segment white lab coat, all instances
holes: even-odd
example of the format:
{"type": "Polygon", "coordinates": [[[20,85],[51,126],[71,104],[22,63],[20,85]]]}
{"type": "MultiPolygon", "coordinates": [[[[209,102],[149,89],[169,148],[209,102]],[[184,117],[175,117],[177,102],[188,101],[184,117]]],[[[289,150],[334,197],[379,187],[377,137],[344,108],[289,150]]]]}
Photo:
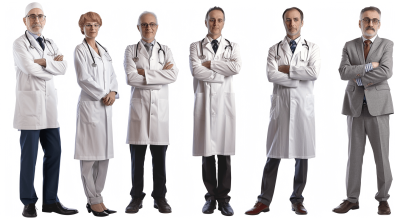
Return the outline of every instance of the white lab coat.
{"type": "Polygon", "coordinates": [[[309,51],[307,49],[305,40],[301,37],[294,53],[292,53],[286,37],[279,45],[279,52],[280,58],[277,63],[275,57],[277,54],[277,43],[270,48],[267,61],[267,75],[270,82],[274,83],[273,94],[271,97],[270,121],[268,129],[267,144],[267,156],[273,158],[293,158],[306,159],[315,157],[315,129],[314,106],[314,96],[313,94],[314,82],[318,77],[320,69],[320,56],[319,47],[315,44],[308,41],[309,51]],[[278,71],[278,65],[290,65],[289,75],[278,71]]]}
{"type": "Polygon", "coordinates": [[[222,36],[217,52],[214,53],[211,43],[206,36],[202,44],[203,54],[207,57],[202,60],[199,57],[201,56],[200,41],[192,43],[190,47],[190,66],[193,78],[195,103],[194,101],[194,120],[193,143],[193,156],[230,155],[235,155],[235,150],[236,117],[235,102],[235,94],[233,88],[233,75],[237,75],[240,71],[241,67],[240,49],[238,44],[231,42],[233,49],[225,48],[229,44],[222,36]],[[201,65],[204,61],[211,61],[211,70],[201,65]]]}
{"type": "Polygon", "coordinates": [[[160,46],[165,52],[165,58],[162,51],[159,51],[160,48],[157,40],[153,46],[151,59],[144,46],[140,40],[137,52],[137,56],[140,60],[134,63],[133,59],[136,55],[136,50],[137,44],[127,46],[125,53],[124,65],[127,84],[131,86],[131,95],[126,144],[149,145],[169,145],[169,103],[168,84],[175,82],[178,74],[178,68],[173,58],[171,50],[165,45],[160,46]],[[164,66],[167,62],[171,62],[174,66],[169,70],[162,70],[164,66]],[[145,78],[137,73],[137,68],[145,69],[145,78]]]}
{"type": "Polygon", "coordinates": [[[61,53],[52,39],[46,39],[45,50],[43,50],[31,34],[23,35],[14,41],[13,46],[14,63],[16,71],[16,102],[13,126],[17,129],[22,130],[36,130],[59,127],[57,109],[57,91],[54,84],[53,76],[65,74],[67,67],[67,61],[54,61],[54,58],[61,53]],[[34,59],[41,59],[46,58],[46,67],[43,67],[36,63],[34,63],[34,59]],[[30,48],[29,40],[34,48],[30,48]],[[29,39],[27,40],[26,35],[29,39]]]}
{"type": "Polygon", "coordinates": [[[100,56],[88,45],[97,64],[96,68],[92,66],[93,60],[85,41],[76,46],[74,57],[75,68],[78,84],[81,88],[81,92],[77,108],[76,136],[75,149],[75,154],[74,158],[80,160],[104,160],[114,158],[113,143],[112,118],[112,106],[107,106],[102,102],[102,98],[106,96],[109,92],[113,91],[117,92],[116,98],[119,99],[118,89],[118,85],[115,73],[112,64],[112,57],[102,47],[97,44],[100,56]]]}

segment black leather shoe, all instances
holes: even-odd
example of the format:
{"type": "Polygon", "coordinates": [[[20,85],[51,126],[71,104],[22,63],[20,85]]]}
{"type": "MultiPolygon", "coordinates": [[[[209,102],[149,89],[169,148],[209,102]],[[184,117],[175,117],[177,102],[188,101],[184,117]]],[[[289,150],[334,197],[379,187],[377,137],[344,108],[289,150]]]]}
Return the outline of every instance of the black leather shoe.
{"type": "Polygon", "coordinates": [[[49,213],[54,212],[63,215],[72,215],[78,213],[78,210],[74,209],[70,209],[66,207],[65,207],[59,202],[55,202],[57,203],[49,204],[43,204],[42,207],[42,212],[45,212],[49,213]]]}
{"type": "Polygon", "coordinates": [[[218,202],[218,210],[220,210],[223,215],[227,216],[231,216],[235,213],[234,212],[232,208],[228,202],[222,201],[220,202],[218,202]]]}
{"type": "Polygon", "coordinates": [[[210,200],[212,199],[208,200],[207,200],[202,209],[202,212],[205,214],[212,214],[216,208],[216,200],[210,200]]]}
{"type": "Polygon", "coordinates": [[[170,205],[168,204],[166,199],[164,198],[156,198],[158,199],[154,199],[154,208],[158,209],[160,213],[170,213],[172,212],[171,209],[170,205]]]}
{"type": "Polygon", "coordinates": [[[125,212],[128,213],[137,213],[142,207],[142,199],[140,198],[135,198],[131,200],[129,204],[126,208],[125,212]]]}
{"type": "Polygon", "coordinates": [[[118,212],[113,210],[108,209],[103,211],[107,212],[105,213],[112,214],[118,212]]]}
{"type": "Polygon", "coordinates": [[[30,203],[32,204],[24,205],[22,216],[30,218],[37,217],[36,208],[35,203],[30,203]]]}
{"type": "Polygon", "coordinates": [[[104,211],[100,212],[95,212],[97,211],[92,210],[90,204],[87,203],[86,207],[88,211],[88,213],[91,213],[91,211],[93,215],[99,217],[104,217],[110,215],[104,211]]]}

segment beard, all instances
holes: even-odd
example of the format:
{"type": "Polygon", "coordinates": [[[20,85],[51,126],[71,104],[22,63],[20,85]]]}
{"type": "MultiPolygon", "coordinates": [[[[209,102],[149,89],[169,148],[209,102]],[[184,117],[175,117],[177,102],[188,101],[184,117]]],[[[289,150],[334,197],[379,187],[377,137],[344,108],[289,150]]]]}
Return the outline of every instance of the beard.
{"type": "Polygon", "coordinates": [[[40,36],[43,30],[43,26],[39,23],[36,23],[31,25],[29,21],[28,28],[28,30],[32,33],[39,36],[39,34],[40,36]],[[32,31],[34,30],[32,29],[37,27],[41,28],[37,31],[32,31]]]}
{"type": "Polygon", "coordinates": [[[370,27],[368,27],[363,31],[363,35],[365,36],[372,37],[376,35],[377,34],[376,30],[372,28],[368,29],[370,27]],[[367,33],[367,30],[371,30],[375,32],[371,34],[372,33],[367,33]]]}
{"type": "Polygon", "coordinates": [[[298,30],[294,32],[290,32],[290,30],[285,26],[287,34],[289,34],[291,36],[295,36],[300,33],[301,29],[298,29],[298,30]]]}

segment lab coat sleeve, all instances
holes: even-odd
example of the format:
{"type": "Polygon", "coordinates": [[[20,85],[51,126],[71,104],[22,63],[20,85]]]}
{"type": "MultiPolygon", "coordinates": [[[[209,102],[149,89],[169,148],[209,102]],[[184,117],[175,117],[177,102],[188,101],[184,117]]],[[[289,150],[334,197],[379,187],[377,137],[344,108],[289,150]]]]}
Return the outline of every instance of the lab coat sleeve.
{"type": "Polygon", "coordinates": [[[290,79],[289,75],[278,71],[278,65],[276,59],[275,61],[275,56],[274,47],[270,47],[267,60],[267,75],[269,82],[270,82],[281,85],[287,87],[291,87],[295,88],[299,85],[299,80],[290,79]]]}
{"type": "Polygon", "coordinates": [[[379,66],[378,67],[373,69],[372,71],[365,73],[364,77],[361,78],[362,82],[365,87],[369,87],[379,83],[383,81],[387,80],[392,77],[393,71],[392,69],[393,65],[393,48],[394,44],[391,40],[385,47],[383,54],[379,62],[379,66]]]}
{"type": "Polygon", "coordinates": [[[240,55],[240,49],[238,44],[233,44],[233,50],[232,55],[229,61],[211,61],[211,70],[212,70],[224,76],[230,76],[239,74],[241,67],[242,63],[240,55]]]}
{"type": "Polygon", "coordinates": [[[197,48],[200,44],[197,42],[191,44],[190,49],[190,54],[189,59],[192,76],[197,79],[205,82],[214,83],[223,83],[224,81],[224,76],[210,69],[209,69],[202,65],[202,62],[198,56],[197,52],[197,48]]]}
{"type": "MultiPolygon", "coordinates": [[[[63,75],[66,73],[67,67],[67,61],[54,61],[52,57],[47,57],[46,60],[46,68],[44,68],[45,70],[54,75],[63,75]]],[[[62,55],[57,46],[52,40],[45,40],[51,43],[49,45],[48,43],[49,51],[53,51],[54,50],[56,55],[62,55]]]]}
{"type": "Polygon", "coordinates": [[[110,92],[113,91],[117,93],[115,97],[117,99],[119,99],[118,84],[116,75],[112,65],[111,64],[112,73],[110,79],[110,92]]]}
{"type": "Polygon", "coordinates": [[[97,84],[89,73],[87,69],[87,63],[89,63],[85,60],[85,56],[82,50],[77,47],[75,50],[74,61],[77,78],[78,85],[82,88],[83,91],[95,99],[99,101],[108,93],[105,91],[97,84]]]}
{"type": "Polygon", "coordinates": [[[342,53],[342,57],[339,69],[339,72],[342,80],[351,80],[363,77],[365,74],[365,64],[359,65],[351,65],[347,48],[348,43],[346,43],[343,49],[342,53]]]}
{"type": "Polygon", "coordinates": [[[313,81],[317,79],[319,74],[320,68],[320,51],[318,46],[317,45],[313,45],[312,50],[310,53],[309,60],[306,66],[290,66],[289,75],[290,79],[313,81]]]}
{"type": "Polygon", "coordinates": [[[162,85],[147,85],[146,80],[143,76],[138,74],[136,66],[136,64],[133,60],[133,45],[127,46],[127,47],[125,51],[124,62],[124,66],[126,77],[126,81],[128,85],[141,89],[154,90],[160,90],[162,87],[162,85]]]}
{"type": "Polygon", "coordinates": [[[43,68],[43,67],[36,63],[34,63],[34,59],[32,55],[30,54],[28,49],[24,42],[18,39],[13,44],[13,53],[15,65],[25,74],[34,76],[45,81],[50,81],[53,77],[54,76],[43,68]]]}
{"type": "Polygon", "coordinates": [[[167,70],[157,69],[159,70],[149,70],[145,69],[145,76],[146,82],[149,86],[149,84],[163,85],[172,83],[176,81],[177,77],[179,71],[173,58],[171,50],[167,47],[166,49],[166,53],[165,64],[169,62],[174,65],[171,69],[167,70]]]}

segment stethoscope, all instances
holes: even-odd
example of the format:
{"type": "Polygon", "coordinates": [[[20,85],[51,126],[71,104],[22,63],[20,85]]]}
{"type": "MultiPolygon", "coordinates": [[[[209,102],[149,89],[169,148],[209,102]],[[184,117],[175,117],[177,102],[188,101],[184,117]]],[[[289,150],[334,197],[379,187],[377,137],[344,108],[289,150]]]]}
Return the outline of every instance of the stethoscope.
{"type": "MultiPolygon", "coordinates": [[[[279,54],[279,47],[282,41],[280,41],[277,46],[277,52],[275,58],[277,61],[280,60],[281,56],[279,54]]],[[[309,46],[306,40],[304,39],[305,44],[302,44],[302,46],[306,46],[308,50],[307,51],[307,57],[305,59],[306,61],[309,55],[309,46]]]]}
{"type": "MultiPolygon", "coordinates": [[[[161,64],[163,64],[165,59],[165,55],[166,55],[164,50],[163,50],[161,46],[157,41],[157,43],[159,46],[158,54],[160,54],[160,51],[162,51],[164,56],[163,62],[160,61],[161,60],[159,56],[159,62],[161,64]]],[[[133,59],[134,62],[138,62],[139,60],[138,55],[137,57],[138,53],[138,51],[140,40],[137,44],[136,48],[135,57],[133,59]]]]}
{"type": "MultiPolygon", "coordinates": [[[[202,60],[203,60],[207,57],[203,54],[203,47],[202,47],[205,37],[200,43],[200,51],[201,55],[198,57],[202,60]]],[[[229,47],[231,51],[231,56],[232,54],[233,49],[231,44],[229,40],[225,39],[228,43],[228,47],[227,45],[224,50],[227,51],[225,50],[229,47]]],[[[225,57],[225,51],[224,54],[224,58],[227,59],[229,58],[227,57],[225,57]]]]}
{"type": "MultiPolygon", "coordinates": [[[[55,51],[50,41],[49,42],[51,47],[53,51],[52,53],[51,51],[47,54],[50,56],[54,56],[52,57],[56,56],[55,51]]],[[[27,31],[25,31],[25,34],[26,38],[28,41],[30,45],[30,48],[33,49],[35,48],[31,43],[27,35],[27,31]]],[[[48,48],[47,42],[44,36],[42,36],[45,44],[48,48]]]]}
{"type": "MultiPolygon", "coordinates": [[[[92,67],[96,67],[97,65],[94,59],[93,55],[87,42],[86,39],[84,39],[90,53],[93,61],[92,66],[92,67]]],[[[99,42],[95,41],[96,43],[104,49],[107,54],[109,58],[109,61],[112,61],[111,57],[109,56],[108,52],[99,42]]]]}

